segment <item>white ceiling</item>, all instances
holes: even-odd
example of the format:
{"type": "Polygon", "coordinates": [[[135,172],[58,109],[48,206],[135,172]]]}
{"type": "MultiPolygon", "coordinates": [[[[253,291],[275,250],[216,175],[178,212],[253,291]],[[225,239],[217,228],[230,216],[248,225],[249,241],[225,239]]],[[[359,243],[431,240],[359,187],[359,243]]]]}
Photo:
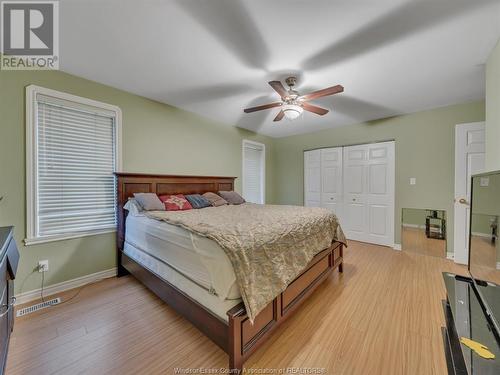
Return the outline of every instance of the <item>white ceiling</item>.
{"type": "Polygon", "coordinates": [[[197,113],[226,124],[245,128],[274,137],[304,133],[452,104],[484,99],[484,63],[500,35],[500,0],[273,0],[61,0],[60,5],[60,63],[63,71],[93,80],[197,113]],[[272,123],[278,109],[248,114],[243,113],[243,108],[267,103],[279,99],[266,81],[285,78],[292,73],[299,76],[298,90],[302,93],[338,84],[345,86],[346,92],[312,102],[332,111],[323,117],[306,112],[299,120],[272,123]]]}

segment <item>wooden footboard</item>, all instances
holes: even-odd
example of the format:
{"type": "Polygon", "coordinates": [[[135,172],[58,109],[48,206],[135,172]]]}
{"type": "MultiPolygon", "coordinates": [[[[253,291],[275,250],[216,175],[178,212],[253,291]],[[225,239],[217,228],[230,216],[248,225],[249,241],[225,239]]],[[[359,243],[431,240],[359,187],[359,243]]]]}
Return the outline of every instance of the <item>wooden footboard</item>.
{"type": "Polygon", "coordinates": [[[194,300],[168,282],[133,260],[124,253],[121,257],[121,266],[139,280],[171,307],[187,319],[229,355],[229,369],[242,370],[244,363],[249,356],[263,344],[272,332],[291,315],[308,296],[338,267],[340,273],[343,260],[343,245],[335,241],[330,248],[324,250],[315,256],[306,270],[293,281],[284,292],[277,297],[262,311],[258,314],[252,326],[246,314],[245,306],[241,303],[227,312],[228,322],[224,321],[198,302],[194,300]]]}
{"type": "Polygon", "coordinates": [[[305,271],[300,275],[277,297],[262,311],[256,317],[252,326],[246,314],[244,305],[240,304],[228,311],[228,341],[229,345],[228,349],[230,369],[237,369],[241,370],[246,359],[265,342],[267,337],[296,310],[301,303],[314,291],[321,282],[331,274],[337,266],[342,273],[343,244],[334,242],[330,248],[324,250],[315,256],[305,271]]]}

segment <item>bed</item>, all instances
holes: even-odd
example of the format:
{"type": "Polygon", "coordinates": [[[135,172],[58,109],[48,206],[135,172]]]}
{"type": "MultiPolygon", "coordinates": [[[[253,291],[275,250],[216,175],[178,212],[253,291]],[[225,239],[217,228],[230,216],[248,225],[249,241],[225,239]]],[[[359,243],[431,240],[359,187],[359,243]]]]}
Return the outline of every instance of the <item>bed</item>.
{"type": "Polygon", "coordinates": [[[117,254],[118,276],[131,274],[145,285],[176,311],[187,319],[229,355],[229,368],[241,370],[245,361],[270,335],[284,320],[288,318],[315,289],[326,278],[336,269],[342,272],[343,244],[335,241],[317,253],[300,274],[275,298],[256,315],[251,323],[229,262],[221,248],[214,241],[180,227],[139,215],[127,215],[128,211],[124,207],[135,192],[151,192],[159,194],[192,194],[234,189],[234,177],[159,175],[128,173],[117,173],[117,199],[118,209],[117,254]]]}

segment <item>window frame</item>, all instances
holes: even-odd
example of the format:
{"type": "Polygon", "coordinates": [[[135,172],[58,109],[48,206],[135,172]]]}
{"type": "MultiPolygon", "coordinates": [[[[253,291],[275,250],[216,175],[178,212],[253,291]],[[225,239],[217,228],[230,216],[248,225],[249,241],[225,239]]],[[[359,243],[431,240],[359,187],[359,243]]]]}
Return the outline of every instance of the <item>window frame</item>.
{"type": "Polygon", "coordinates": [[[266,148],[264,143],[244,139],[242,142],[242,193],[244,198],[246,194],[245,189],[245,145],[250,145],[257,146],[262,148],[261,163],[261,204],[265,204],[266,202],[266,148]]]}
{"type": "Polygon", "coordinates": [[[115,135],[115,172],[120,172],[122,167],[122,114],[121,109],[117,106],[78,96],[34,85],[30,85],[26,87],[26,111],[25,115],[26,121],[26,237],[24,241],[26,246],[37,244],[96,235],[104,233],[116,232],[116,228],[105,228],[86,231],[41,237],[37,235],[37,193],[36,188],[38,184],[37,178],[38,174],[38,154],[37,133],[38,129],[37,118],[38,108],[37,95],[39,94],[61,100],[71,102],[75,108],[81,107],[86,108],[92,107],[97,113],[102,112],[108,115],[112,113],[114,117],[115,135]]]}

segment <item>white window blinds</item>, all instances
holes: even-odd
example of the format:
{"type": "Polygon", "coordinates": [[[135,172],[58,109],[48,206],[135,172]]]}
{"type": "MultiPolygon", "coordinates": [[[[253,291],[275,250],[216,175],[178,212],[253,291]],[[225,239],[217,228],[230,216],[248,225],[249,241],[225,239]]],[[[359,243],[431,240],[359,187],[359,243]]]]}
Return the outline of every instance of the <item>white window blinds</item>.
{"type": "Polygon", "coordinates": [[[264,164],[265,160],[264,153],[265,152],[264,145],[248,141],[244,141],[243,146],[243,194],[246,201],[255,203],[264,204],[264,164]]]}
{"type": "Polygon", "coordinates": [[[34,145],[34,166],[35,181],[33,185],[35,199],[34,238],[54,237],[112,228],[116,227],[116,214],[115,197],[116,183],[113,173],[116,169],[117,151],[116,113],[99,109],[79,103],[38,94],[36,98],[34,145]]]}

